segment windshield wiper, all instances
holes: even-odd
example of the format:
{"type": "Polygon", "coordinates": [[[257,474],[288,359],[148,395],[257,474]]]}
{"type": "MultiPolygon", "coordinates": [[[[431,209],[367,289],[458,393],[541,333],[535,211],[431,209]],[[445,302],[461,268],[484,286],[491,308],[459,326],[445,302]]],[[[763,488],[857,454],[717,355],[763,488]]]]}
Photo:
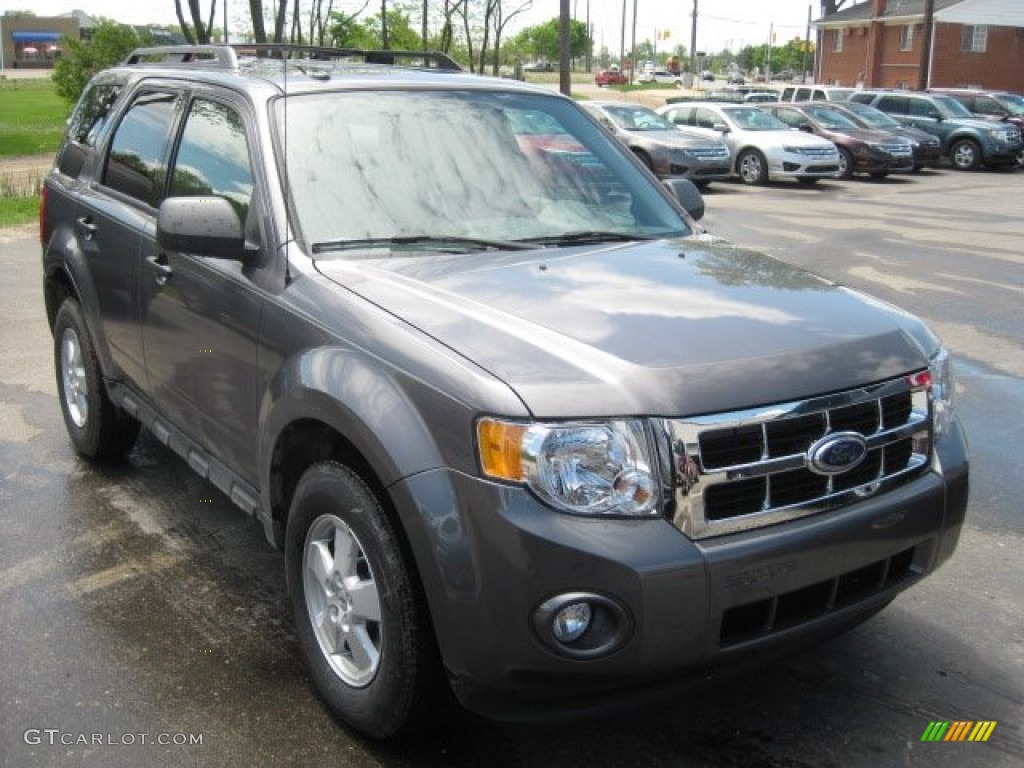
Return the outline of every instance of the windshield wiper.
{"type": "Polygon", "coordinates": [[[620,242],[647,241],[656,239],[652,236],[633,234],[611,231],[589,230],[570,232],[556,235],[525,238],[520,242],[549,246],[554,246],[608,242],[620,242]]]}
{"type": "Polygon", "coordinates": [[[461,252],[484,249],[499,250],[530,250],[533,246],[521,242],[445,235],[414,235],[329,241],[312,244],[312,250],[314,254],[398,246],[424,246],[447,252],[461,252]]]}

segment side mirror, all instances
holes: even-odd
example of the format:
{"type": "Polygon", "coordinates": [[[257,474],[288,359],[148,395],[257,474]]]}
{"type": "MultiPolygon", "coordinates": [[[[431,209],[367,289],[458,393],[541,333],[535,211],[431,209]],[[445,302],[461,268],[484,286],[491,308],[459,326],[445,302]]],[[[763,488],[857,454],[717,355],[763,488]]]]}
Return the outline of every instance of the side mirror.
{"type": "Polygon", "coordinates": [[[696,222],[704,217],[705,207],[702,195],[694,183],[687,179],[669,179],[662,181],[666,188],[672,193],[687,212],[696,222]]]}
{"type": "Polygon", "coordinates": [[[809,133],[813,133],[813,126],[808,123],[804,123],[799,126],[799,130],[803,132],[809,133]]]}
{"type": "Polygon", "coordinates": [[[157,220],[157,241],[162,249],[225,259],[241,260],[246,252],[243,230],[239,217],[231,203],[223,197],[175,197],[164,200],[159,209],[157,220]]]}
{"type": "Polygon", "coordinates": [[[719,122],[720,123],[714,123],[712,127],[715,131],[725,134],[732,132],[727,124],[719,122]]]}

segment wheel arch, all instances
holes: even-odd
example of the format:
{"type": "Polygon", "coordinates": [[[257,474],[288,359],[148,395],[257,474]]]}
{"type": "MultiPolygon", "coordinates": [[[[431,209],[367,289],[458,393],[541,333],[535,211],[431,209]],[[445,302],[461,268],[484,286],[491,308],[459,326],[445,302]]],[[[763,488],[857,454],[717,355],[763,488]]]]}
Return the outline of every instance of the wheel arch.
{"type": "Polygon", "coordinates": [[[260,512],[269,541],[280,548],[292,496],[303,471],[319,460],[334,459],[352,467],[383,500],[388,496],[386,489],[401,478],[444,465],[440,449],[415,403],[395,379],[394,374],[356,350],[317,349],[296,357],[275,376],[261,406],[260,479],[261,495],[260,512]]]}

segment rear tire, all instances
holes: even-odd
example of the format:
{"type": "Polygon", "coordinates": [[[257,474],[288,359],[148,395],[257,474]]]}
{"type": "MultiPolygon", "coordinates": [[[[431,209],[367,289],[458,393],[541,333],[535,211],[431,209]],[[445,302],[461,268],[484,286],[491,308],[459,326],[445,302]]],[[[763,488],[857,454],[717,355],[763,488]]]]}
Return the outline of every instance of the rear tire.
{"type": "Polygon", "coordinates": [[[424,717],[425,703],[438,687],[440,667],[424,606],[415,585],[392,522],[372,491],[354,471],[334,461],[313,464],[302,476],[296,488],[286,526],[285,555],[288,587],[293,606],[297,633],[314,682],[322,698],[340,720],[373,738],[389,738],[415,728],[424,717]]]}
{"type": "Polygon", "coordinates": [[[95,349],[80,307],[74,298],[65,298],[57,313],[54,326],[54,357],[59,398],[66,428],[76,451],[85,458],[99,460],[118,458],[127,452],[135,442],[140,428],[140,423],[114,404],[107,394],[95,349]]]}

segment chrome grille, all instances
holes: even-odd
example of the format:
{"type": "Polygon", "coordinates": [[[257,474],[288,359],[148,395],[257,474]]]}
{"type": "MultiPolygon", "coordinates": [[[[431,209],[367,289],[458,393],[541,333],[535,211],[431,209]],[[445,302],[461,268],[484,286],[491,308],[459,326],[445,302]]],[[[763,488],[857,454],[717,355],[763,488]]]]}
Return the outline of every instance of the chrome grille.
{"type": "Polygon", "coordinates": [[[699,539],[768,525],[839,507],[906,482],[927,469],[931,454],[931,421],[928,393],[914,375],[818,398],[732,413],[664,421],[671,445],[673,521],[686,535],[699,539]],[[866,447],[862,460],[843,470],[825,474],[811,459],[812,450],[828,438],[851,434],[866,447]]]}
{"type": "Polygon", "coordinates": [[[882,145],[882,149],[890,155],[902,157],[912,155],[912,146],[909,144],[892,144],[888,145],[882,145]]]}

